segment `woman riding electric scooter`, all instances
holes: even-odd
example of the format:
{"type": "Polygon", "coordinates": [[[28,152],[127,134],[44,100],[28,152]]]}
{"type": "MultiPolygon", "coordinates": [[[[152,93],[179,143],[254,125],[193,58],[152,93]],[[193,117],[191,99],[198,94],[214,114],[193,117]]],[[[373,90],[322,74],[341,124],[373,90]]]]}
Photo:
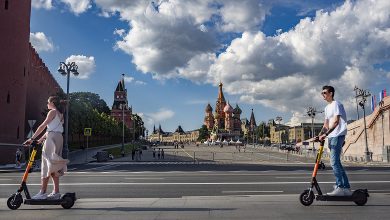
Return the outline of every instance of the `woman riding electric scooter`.
{"type": "Polygon", "coordinates": [[[45,142],[42,150],[41,175],[41,190],[31,199],[38,200],[45,200],[43,199],[53,200],[60,199],[61,196],[59,192],[59,177],[63,175],[67,170],[67,166],[68,160],[62,158],[63,138],[62,134],[63,132],[63,115],[65,102],[60,100],[58,96],[50,96],[48,100],[47,107],[49,111],[45,120],[38,128],[31,138],[27,140],[24,144],[28,145],[34,140],[39,137],[46,127],[46,132],[37,142],[45,142]],[[52,178],[54,186],[53,192],[48,195],[46,192],[48,183],[50,177],[52,178]]]}

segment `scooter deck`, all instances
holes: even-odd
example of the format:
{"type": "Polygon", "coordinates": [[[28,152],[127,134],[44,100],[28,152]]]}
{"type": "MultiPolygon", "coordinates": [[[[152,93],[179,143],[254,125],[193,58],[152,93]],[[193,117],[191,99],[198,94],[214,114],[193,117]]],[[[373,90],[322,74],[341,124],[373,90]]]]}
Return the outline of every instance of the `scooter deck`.
{"type": "Polygon", "coordinates": [[[44,200],[25,199],[24,202],[24,204],[33,205],[60,205],[64,203],[65,201],[63,199],[53,200],[44,199],[44,200]]]}
{"type": "Polygon", "coordinates": [[[71,197],[73,201],[76,201],[77,199],[75,193],[64,193],[66,194],[62,195],[60,199],[55,200],[43,199],[44,200],[26,199],[24,200],[24,204],[33,205],[59,205],[63,204],[67,202],[64,198],[67,197],[71,197]]]}
{"type": "Polygon", "coordinates": [[[321,195],[317,195],[316,198],[317,201],[354,201],[356,198],[353,196],[335,196],[321,195]]]}
{"type": "Polygon", "coordinates": [[[368,190],[366,189],[356,189],[351,196],[338,196],[320,195],[316,195],[316,200],[319,201],[353,201],[360,200],[362,195],[369,197],[368,190]]]}

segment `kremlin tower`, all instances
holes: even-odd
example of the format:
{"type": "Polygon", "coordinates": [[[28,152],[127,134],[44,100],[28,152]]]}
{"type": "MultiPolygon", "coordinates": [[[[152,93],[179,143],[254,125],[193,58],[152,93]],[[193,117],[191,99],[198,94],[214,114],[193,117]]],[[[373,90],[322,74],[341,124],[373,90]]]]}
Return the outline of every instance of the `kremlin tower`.
{"type": "Polygon", "coordinates": [[[122,78],[118,83],[118,84],[114,93],[114,101],[111,112],[111,116],[115,118],[118,122],[122,122],[123,121],[127,128],[132,129],[133,129],[131,115],[132,117],[132,108],[128,106],[127,94],[127,90],[124,83],[124,79],[122,76],[122,78]]]}

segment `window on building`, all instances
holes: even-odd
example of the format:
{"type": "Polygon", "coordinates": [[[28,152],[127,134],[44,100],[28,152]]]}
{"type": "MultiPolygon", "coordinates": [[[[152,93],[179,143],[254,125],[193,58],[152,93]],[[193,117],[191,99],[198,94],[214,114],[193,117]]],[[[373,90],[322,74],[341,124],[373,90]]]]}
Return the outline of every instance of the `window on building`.
{"type": "Polygon", "coordinates": [[[7,0],[5,2],[5,10],[8,10],[9,1],[7,0]]]}
{"type": "Polygon", "coordinates": [[[10,102],[10,95],[8,90],[7,99],[7,104],[11,103],[10,102]]]}

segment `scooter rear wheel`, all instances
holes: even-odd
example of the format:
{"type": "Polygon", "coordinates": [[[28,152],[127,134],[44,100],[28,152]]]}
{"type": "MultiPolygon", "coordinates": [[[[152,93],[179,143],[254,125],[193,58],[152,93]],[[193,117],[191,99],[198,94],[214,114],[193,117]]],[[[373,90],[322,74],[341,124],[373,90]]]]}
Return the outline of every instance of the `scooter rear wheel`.
{"type": "Polygon", "coordinates": [[[306,206],[310,206],[313,202],[314,200],[314,196],[315,198],[313,191],[307,190],[305,190],[305,191],[301,193],[300,197],[300,201],[302,205],[306,206]]]}
{"type": "Polygon", "coordinates": [[[367,202],[368,201],[367,194],[358,190],[354,192],[352,196],[355,198],[354,201],[356,205],[360,206],[364,206],[367,202]]]}
{"type": "Polygon", "coordinates": [[[7,203],[8,208],[12,209],[10,210],[15,210],[19,208],[21,205],[23,201],[23,199],[21,195],[22,194],[13,194],[8,198],[7,203]]]}
{"type": "Polygon", "coordinates": [[[73,206],[75,202],[73,198],[70,196],[66,196],[66,195],[61,199],[63,199],[63,203],[60,205],[65,209],[69,209],[73,206]]]}

